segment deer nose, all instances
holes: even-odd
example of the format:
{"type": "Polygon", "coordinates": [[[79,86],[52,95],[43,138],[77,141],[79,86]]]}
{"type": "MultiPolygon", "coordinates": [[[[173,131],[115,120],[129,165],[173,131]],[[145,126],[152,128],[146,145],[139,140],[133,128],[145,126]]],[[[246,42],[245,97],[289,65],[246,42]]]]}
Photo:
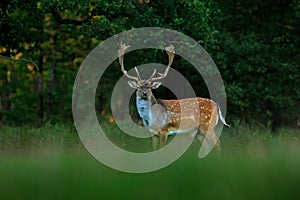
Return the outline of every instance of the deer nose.
{"type": "Polygon", "coordinates": [[[145,97],[147,94],[147,92],[142,92],[142,93],[145,97]]]}

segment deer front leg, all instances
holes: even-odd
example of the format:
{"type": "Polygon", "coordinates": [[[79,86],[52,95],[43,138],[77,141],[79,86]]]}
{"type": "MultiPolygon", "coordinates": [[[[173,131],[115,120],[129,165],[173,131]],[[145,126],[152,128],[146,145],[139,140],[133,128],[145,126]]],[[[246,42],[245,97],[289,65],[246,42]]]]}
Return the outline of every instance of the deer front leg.
{"type": "Polygon", "coordinates": [[[168,131],[166,130],[161,130],[160,133],[160,148],[164,147],[165,146],[167,141],[168,131]]]}
{"type": "Polygon", "coordinates": [[[152,144],[153,150],[156,150],[158,146],[158,135],[154,134],[153,133],[152,140],[152,144]]]}

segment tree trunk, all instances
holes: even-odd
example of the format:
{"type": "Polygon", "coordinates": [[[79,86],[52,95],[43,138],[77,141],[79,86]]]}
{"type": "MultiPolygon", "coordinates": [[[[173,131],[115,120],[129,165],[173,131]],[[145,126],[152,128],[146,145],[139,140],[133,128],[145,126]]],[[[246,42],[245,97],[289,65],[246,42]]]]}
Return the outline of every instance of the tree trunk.
{"type": "Polygon", "coordinates": [[[48,85],[46,97],[46,115],[45,119],[47,123],[50,119],[50,113],[51,105],[52,93],[54,86],[55,79],[56,75],[57,64],[56,57],[55,44],[56,46],[56,39],[54,39],[54,49],[52,55],[52,60],[53,58],[51,69],[51,76],[48,85]]]}
{"type": "MultiPolygon", "coordinates": [[[[7,65],[4,64],[2,67],[1,71],[2,71],[0,75],[1,85],[0,83],[2,90],[0,92],[0,109],[2,109],[4,111],[9,111],[11,106],[9,99],[10,93],[8,89],[9,85],[8,87],[9,82],[8,77],[8,73],[9,69],[7,65]]],[[[4,56],[9,56],[9,54],[5,53],[6,55],[4,56]]]]}

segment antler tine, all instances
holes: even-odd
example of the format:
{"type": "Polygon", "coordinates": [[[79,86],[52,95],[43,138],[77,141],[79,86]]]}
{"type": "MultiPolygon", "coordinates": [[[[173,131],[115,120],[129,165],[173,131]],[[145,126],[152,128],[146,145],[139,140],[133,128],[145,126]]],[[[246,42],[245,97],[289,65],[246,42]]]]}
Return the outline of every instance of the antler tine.
{"type": "Polygon", "coordinates": [[[175,52],[174,47],[175,46],[171,45],[170,46],[165,48],[165,49],[167,53],[169,58],[169,62],[167,67],[164,73],[158,73],[159,75],[158,77],[154,77],[153,79],[154,74],[155,76],[156,70],[155,71],[149,79],[151,81],[155,80],[159,80],[163,78],[167,75],[171,65],[172,65],[172,64],[174,57],[175,52]]]}
{"type": "Polygon", "coordinates": [[[135,66],[135,70],[140,81],[141,80],[142,80],[137,68],[135,66]]]}
{"type": "Polygon", "coordinates": [[[155,68],[153,73],[148,80],[149,81],[151,81],[153,77],[156,73],[156,69],[155,68]]]}
{"type": "Polygon", "coordinates": [[[130,46],[127,46],[121,42],[120,47],[118,51],[119,57],[119,61],[121,68],[122,71],[124,75],[130,79],[136,80],[138,82],[140,79],[141,81],[140,76],[138,72],[136,68],[136,70],[138,77],[130,76],[124,68],[124,55],[126,51],[130,46]]]}

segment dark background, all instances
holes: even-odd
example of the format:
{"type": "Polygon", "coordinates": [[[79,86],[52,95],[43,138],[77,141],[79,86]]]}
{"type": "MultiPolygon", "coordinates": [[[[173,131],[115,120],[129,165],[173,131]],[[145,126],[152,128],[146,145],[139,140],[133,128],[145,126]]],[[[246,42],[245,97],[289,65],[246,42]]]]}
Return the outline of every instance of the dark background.
{"type": "MultiPolygon", "coordinates": [[[[228,101],[227,121],[234,125],[245,124],[252,126],[262,126],[275,130],[279,127],[284,126],[295,127],[299,126],[300,101],[300,69],[299,65],[300,61],[300,11],[299,0],[242,0],[202,0],[188,1],[184,0],[152,1],[147,2],[132,0],[96,0],[92,1],[82,0],[65,1],[59,0],[26,1],[12,0],[3,0],[0,4],[0,87],[0,124],[41,126],[46,123],[72,123],[71,102],[72,88],[76,75],[81,63],[91,50],[102,41],[113,35],[133,28],[154,26],[172,29],[184,33],[199,42],[212,57],[219,69],[225,84],[228,101]],[[19,59],[27,59],[22,61],[14,62],[19,59]]],[[[122,74],[116,61],[106,72],[96,96],[98,113],[102,116],[110,116],[109,102],[110,92],[122,74]]],[[[209,98],[206,87],[201,77],[194,75],[194,69],[186,61],[176,58],[172,67],[187,77],[198,96],[209,98]]],[[[145,50],[131,53],[126,56],[126,66],[130,68],[137,65],[150,62],[167,63],[167,56],[159,51],[145,50]]],[[[167,90],[161,89],[155,94],[164,99],[171,98],[167,90]]]]}

